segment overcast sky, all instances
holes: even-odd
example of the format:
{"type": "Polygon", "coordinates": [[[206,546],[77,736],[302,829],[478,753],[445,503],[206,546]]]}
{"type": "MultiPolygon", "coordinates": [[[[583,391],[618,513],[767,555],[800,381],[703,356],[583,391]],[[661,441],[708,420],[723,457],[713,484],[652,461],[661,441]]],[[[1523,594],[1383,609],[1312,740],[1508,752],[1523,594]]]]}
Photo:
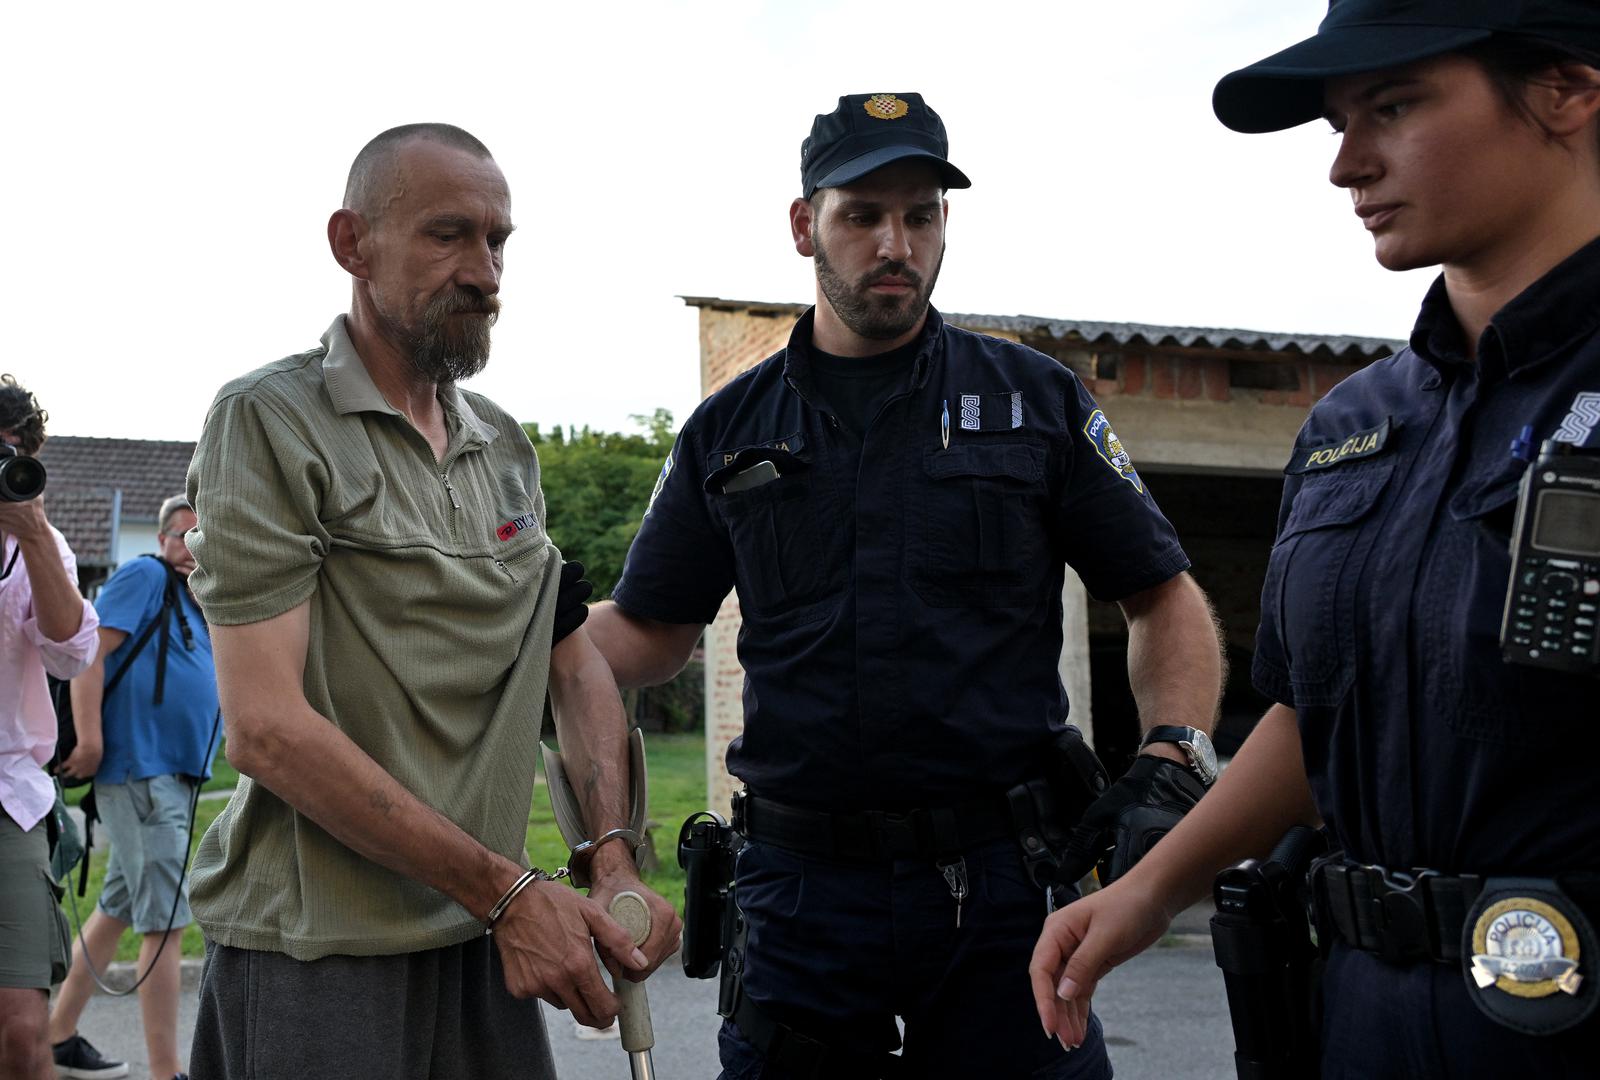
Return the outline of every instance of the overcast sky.
{"type": "Polygon", "coordinates": [[[1216,122],[1208,102],[1216,78],[1310,34],[1326,9],[1321,0],[1150,0],[1120,3],[631,1],[551,5],[374,3],[144,4],[30,4],[8,8],[0,84],[11,136],[0,185],[13,217],[2,275],[14,326],[0,368],[16,374],[50,409],[52,434],[194,439],[216,388],[232,376],[312,345],[349,299],[348,280],[327,252],[324,229],[355,151],[382,128],[423,119],[455,122],[483,138],[507,173],[519,230],[509,246],[491,365],[470,384],[525,420],[629,430],[629,415],[667,406],[682,420],[699,398],[697,319],[677,295],[810,302],[811,266],[790,245],[785,212],[798,187],[798,148],[813,118],[847,92],[920,91],[945,120],[955,162],[975,184],[952,194],[946,263],[933,301],[945,311],[1404,337],[1432,274],[1383,272],[1345,194],[1325,182],[1335,144],[1322,123],[1271,136],[1237,136],[1216,122]]]}

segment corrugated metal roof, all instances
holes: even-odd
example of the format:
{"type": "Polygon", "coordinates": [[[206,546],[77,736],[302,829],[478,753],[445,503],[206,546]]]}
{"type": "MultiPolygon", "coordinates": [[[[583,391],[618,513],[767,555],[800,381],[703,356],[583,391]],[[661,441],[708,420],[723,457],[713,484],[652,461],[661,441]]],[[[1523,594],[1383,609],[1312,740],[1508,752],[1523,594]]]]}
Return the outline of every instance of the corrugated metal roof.
{"type": "MultiPolygon", "coordinates": [[[[1044,333],[1059,341],[1080,341],[1087,345],[1110,343],[1122,346],[1138,341],[1154,346],[1311,353],[1321,351],[1353,359],[1374,360],[1398,351],[1405,343],[1399,340],[1341,335],[1316,335],[1242,329],[1161,326],[1146,324],[1071,320],[1025,315],[1002,316],[944,312],[946,321],[972,329],[997,331],[1021,335],[1044,333]]],[[[730,311],[743,310],[762,315],[797,315],[807,309],[805,304],[728,300],[723,298],[682,296],[688,306],[730,311]]]]}

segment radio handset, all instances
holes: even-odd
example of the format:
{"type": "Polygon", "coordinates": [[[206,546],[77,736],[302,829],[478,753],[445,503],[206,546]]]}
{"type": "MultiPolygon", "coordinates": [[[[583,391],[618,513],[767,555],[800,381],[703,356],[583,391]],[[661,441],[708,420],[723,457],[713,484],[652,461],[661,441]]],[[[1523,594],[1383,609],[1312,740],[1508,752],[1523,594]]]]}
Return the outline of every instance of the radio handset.
{"type": "Polygon", "coordinates": [[[1511,544],[1511,572],[1500,637],[1503,658],[1508,662],[1600,676],[1600,450],[1547,440],[1521,480],[1511,544]]]}

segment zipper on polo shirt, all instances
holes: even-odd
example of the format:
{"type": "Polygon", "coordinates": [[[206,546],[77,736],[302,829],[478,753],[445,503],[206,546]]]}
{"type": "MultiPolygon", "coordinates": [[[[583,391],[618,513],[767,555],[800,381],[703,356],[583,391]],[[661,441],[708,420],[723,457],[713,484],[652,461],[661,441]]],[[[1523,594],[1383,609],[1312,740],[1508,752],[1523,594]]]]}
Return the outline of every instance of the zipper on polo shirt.
{"type": "Polygon", "coordinates": [[[459,500],[457,493],[449,479],[448,470],[440,472],[440,479],[449,497],[452,506],[452,510],[450,522],[451,526],[451,534],[453,539],[459,539],[458,516],[462,506],[459,500]]]}
{"type": "Polygon", "coordinates": [[[519,580],[507,565],[497,557],[494,561],[497,568],[505,574],[512,583],[519,583],[519,580]]]}

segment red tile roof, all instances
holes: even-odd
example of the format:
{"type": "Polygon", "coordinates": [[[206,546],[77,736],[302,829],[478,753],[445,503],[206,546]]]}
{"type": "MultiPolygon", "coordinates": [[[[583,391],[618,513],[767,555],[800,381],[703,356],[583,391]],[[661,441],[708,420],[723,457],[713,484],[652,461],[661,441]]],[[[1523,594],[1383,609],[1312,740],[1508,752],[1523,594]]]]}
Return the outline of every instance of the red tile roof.
{"type": "Polygon", "coordinates": [[[109,566],[116,560],[112,545],[114,510],[120,499],[120,517],[122,522],[155,523],[160,504],[168,497],[184,492],[188,466],[195,448],[194,442],[56,436],[48,439],[39,457],[47,471],[46,505],[52,522],[66,535],[82,567],[109,566]]]}

